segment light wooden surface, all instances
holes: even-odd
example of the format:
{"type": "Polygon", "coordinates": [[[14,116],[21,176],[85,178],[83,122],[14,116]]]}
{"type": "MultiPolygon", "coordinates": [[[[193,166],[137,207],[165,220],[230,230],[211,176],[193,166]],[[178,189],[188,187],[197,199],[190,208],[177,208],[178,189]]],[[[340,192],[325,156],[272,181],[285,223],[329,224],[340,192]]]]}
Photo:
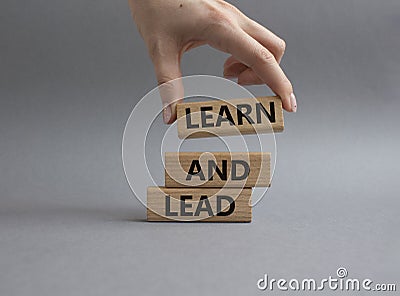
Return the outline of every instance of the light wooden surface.
{"type": "Polygon", "coordinates": [[[165,155],[165,187],[183,187],[187,186],[198,187],[267,187],[270,185],[270,165],[271,153],[261,152],[167,152],[165,155]]]}
{"type": "Polygon", "coordinates": [[[147,221],[173,221],[184,222],[188,221],[205,222],[251,222],[252,216],[251,199],[252,189],[250,188],[190,188],[176,188],[154,187],[149,187],[147,191],[147,221]],[[227,213],[230,215],[224,215],[218,214],[218,203],[220,203],[220,213],[227,213]],[[230,213],[234,205],[234,210],[230,213]]]}
{"type": "Polygon", "coordinates": [[[284,128],[284,124],[282,103],[279,97],[274,96],[268,97],[261,97],[254,99],[250,98],[238,99],[233,99],[225,101],[218,100],[212,101],[182,103],[177,105],[177,118],[178,135],[180,139],[188,138],[196,138],[218,136],[261,133],[282,132],[284,128]]]}

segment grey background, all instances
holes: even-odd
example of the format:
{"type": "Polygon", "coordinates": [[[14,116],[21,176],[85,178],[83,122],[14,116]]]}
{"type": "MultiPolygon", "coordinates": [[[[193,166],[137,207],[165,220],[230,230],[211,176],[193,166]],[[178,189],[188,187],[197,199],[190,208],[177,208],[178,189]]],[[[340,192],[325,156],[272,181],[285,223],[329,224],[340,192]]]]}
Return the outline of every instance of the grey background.
{"type": "MultiPolygon", "coordinates": [[[[1,0],[0,5],[0,295],[221,295],[260,295],[269,293],[257,291],[256,281],[266,273],[275,278],[329,277],[341,266],[347,267],[350,277],[371,278],[376,282],[397,283],[400,269],[399,208],[399,149],[400,37],[400,4],[399,0],[277,1],[231,1],[248,15],[267,26],[285,39],[288,46],[283,66],[293,82],[298,99],[298,114],[286,114],[286,131],[278,136],[278,161],[273,186],[266,197],[254,210],[254,221],[250,224],[154,224],[143,222],[146,210],[132,195],[124,177],[121,160],[121,143],[124,124],[136,102],[156,84],[147,53],[132,21],[126,1],[67,1],[53,0],[21,1],[1,0]]],[[[203,46],[187,54],[183,61],[184,74],[221,74],[225,55],[203,46]]],[[[270,94],[266,87],[251,88],[256,95],[270,94]]]]}

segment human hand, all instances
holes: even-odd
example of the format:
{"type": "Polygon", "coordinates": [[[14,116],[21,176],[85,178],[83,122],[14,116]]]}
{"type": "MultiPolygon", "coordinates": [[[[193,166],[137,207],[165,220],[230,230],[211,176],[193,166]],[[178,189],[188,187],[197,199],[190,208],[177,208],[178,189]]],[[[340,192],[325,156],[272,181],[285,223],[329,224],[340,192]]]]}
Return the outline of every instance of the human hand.
{"type": "Polygon", "coordinates": [[[139,31],[145,42],[155,68],[156,77],[160,86],[160,93],[164,106],[163,115],[165,123],[171,123],[176,120],[176,104],[183,96],[183,88],[179,79],[181,76],[180,63],[182,55],[190,49],[206,44],[231,55],[224,64],[224,76],[237,78],[240,85],[266,84],[281,98],[284,110],[291,112],[296,112],[297,106],[296,99],[290,82],[280,67],[279,64],[285,50],[285,42],[266,28],[247,17],[235,7],[223,0],[129,0],[132,14],[139,31]]]}

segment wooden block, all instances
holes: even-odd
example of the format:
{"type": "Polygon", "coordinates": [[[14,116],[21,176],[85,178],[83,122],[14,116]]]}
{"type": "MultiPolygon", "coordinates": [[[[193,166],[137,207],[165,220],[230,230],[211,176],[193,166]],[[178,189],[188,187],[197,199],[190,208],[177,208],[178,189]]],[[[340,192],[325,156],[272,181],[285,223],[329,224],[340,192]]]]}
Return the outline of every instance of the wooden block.
{"type": "Polygon", "coordinates": [[[165,187],[183,187],[187,186],[196,187],[266,187],[270,186],[271,173],[270,164],[271,154],[262,152],[167,152],[165,155],[165,187]]]}
{"type": "Polygon", "coordinates": [[[254,99],[250,98],[240,99],[234,99],[226,101],[219,100],[198,102],[181,103],[177,105],[177,117],[178,135],[180,139],[189,138],[196,138],[218,136],[261,133],[282,132],[284,128],[284,124],[282,103],[279,97],[274,96],[272,97],[262,97],[254,99]]]}
{"type": "Polygon", "coordinates": [[[251,200],[252,188],[246,188],[243,189],[239,188],[176,188],[154,187],[149,187],[147,193],[147,221],[174,221],[185,222],[189,221],[206,222],[251,222],[252,215],[251,200]]]}

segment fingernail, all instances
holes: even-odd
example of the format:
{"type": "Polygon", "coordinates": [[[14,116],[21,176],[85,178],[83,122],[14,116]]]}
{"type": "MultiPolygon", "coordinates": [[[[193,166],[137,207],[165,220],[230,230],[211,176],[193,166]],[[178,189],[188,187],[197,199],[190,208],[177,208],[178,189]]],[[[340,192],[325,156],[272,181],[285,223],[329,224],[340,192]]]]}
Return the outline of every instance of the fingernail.
{"type": "Polygon", "coordinates": [[[297,110],[297,103],[296,98],[294,94],[295,93],[291,93],[290,98],[291,104],[291,108],[292,112],[296,112],[297,110]]]}
{"type": "Polygon", "coordinates": [[[223,75],[223,77],[227,79],[231,78],[235,78],[235,76],[231,74],[227,73],[224,72],[223,75]]]}
{"type": "Polygon", "coordinates": [[[164,107],[163,112],[163,119],[165,124],[168,124],[171,118],[171,107],[172,106],[168,105],[164,107]]]}

